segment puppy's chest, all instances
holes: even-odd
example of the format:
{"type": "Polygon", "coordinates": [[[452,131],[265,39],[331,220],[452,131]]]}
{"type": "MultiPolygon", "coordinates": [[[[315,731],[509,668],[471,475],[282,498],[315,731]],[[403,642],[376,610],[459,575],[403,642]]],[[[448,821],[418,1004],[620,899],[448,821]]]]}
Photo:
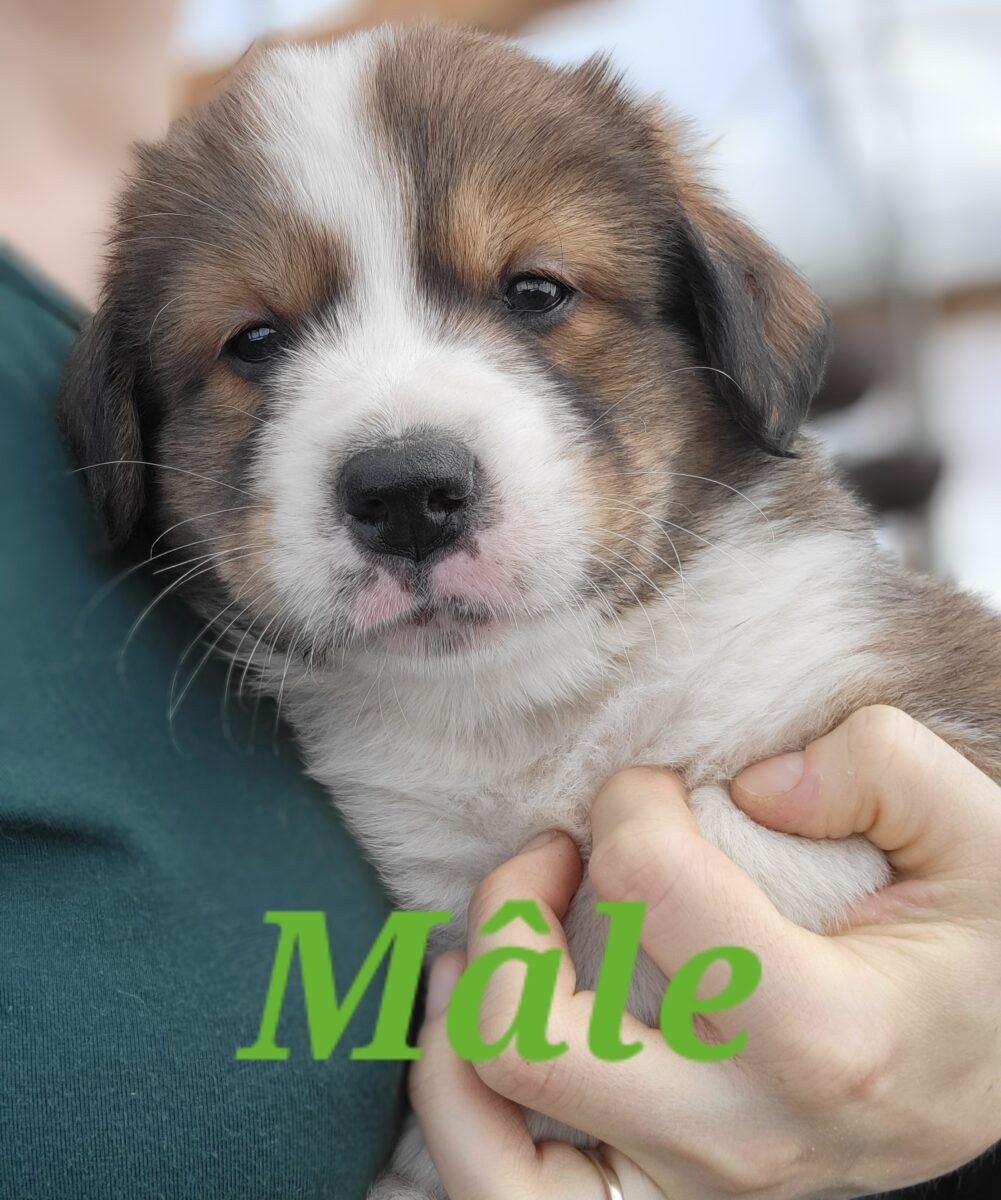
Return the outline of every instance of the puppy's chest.
{"type": "MultiPolygon", "coordinates": [[[[618,769],[633,765],[668,765],[680,771],[690,786],[724,783],[749,762],[813,734],[826,701],[853,674],[874,670],[857,644],[844,640],[833,660],[822,665],[813,654],[760,655],[756,661],[721,644],[715,653],[677,661],[672,667],[650,656],[642,671],[591,705],[565,711],[547,726],[537,720],[486,723],[481,732],[462,737],[384,712],[328,732],[321,751],[310,756],[313,771],[327,786],[399,903],[418,908],[446,908],[461,914],[475,885],[537,832],[552,827],[568,830],[587,852],[590,804],[603,782],[618,769]]],[[[714,821],[728,819],[717,804],[714,821]]]]}
{"type": "MultiPolygon", "coordinates": [[[[780,539],[761,550],[757,576],[742,578],[712,562],[691,573],[693,586],[684,608],[649,609],[650,639],[636,639],[625,667],[612,668],[581,698],[554,709],[532,709],[504,690],[507,680],[457,677],[436,692],[396,680],[338,678],[290,710],[305,745],[311,771],[326,785],[400,905],[464,913],[470,894],[486,873],[513,854],[533,833],[552,826],[568,830],[588,850],[590,807],[598,788],[616,770],[633,765],[666,765],[679,769],[692,789],[692,806],[704,832],[776,894],[791,869],[803,879],[782,906],[813,925],[823,916],[806,908],[804,899],[821,864],[804,862],[798,874],[786,848],[772,843],[734,809],[721,788],[743,765],[813,738],[829,724],[839,698],[879,679],[886,665],[872,649],[877,614],[866,600],[859,567],[867,555],[841,536],[828,535],[799,545],[780,539]]],[[[829,873],[841,878],[842,865],[832,863],[829,873]]]]}

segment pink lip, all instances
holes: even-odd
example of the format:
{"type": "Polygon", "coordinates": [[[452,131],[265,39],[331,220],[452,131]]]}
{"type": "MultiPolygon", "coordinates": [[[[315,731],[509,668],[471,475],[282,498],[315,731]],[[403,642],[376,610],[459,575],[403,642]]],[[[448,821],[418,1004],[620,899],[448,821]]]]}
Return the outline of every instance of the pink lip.
{"type": "Polygon", "coordinates": [[[467,618],[447,607],[424,607],[393,623],[379,633],[379,640],[386,648],[406,654],[444,653],[486,644],[503,623],[495,618],[467,618]]]}
{"type": "Polygon", "coordinates": [[[512,592],[512,577],[503,556],[498,551],[502,548],[493,544],[494,538],[483,534],[472,551],[459,550],[449,555],[435,566],[431,574],[432,589],[436,593],[468,604],[485,605],[493,609],[502,608],[512,592]]]}
{"type": "Polygon", "coordinates": [[[380,572],[374,584],[364,589],[357,599],[355,611],[355,620],[359,628],[364,631],[388,624],[405,615],[413,607],[413,598],[396,579],[380,572]]]}
{"type": "Polygon", "coordinates": [[[474,625],[483,626],[494,623],[464,620],[461,609],[501,611],[510,606],[514,596],[513,576],[503,553],[504,546],[494,530],[479,537],[471,549],[456,550],[435,565],[427,578],[424,604],[395,576],[379,569],[375,582],[364,588],[356,599],[354,617],[359,630],[366,632],[388,627],[412,630],[464,630],[468,633],[474,625]]]}
{"type": "Polygon", "coordinates": [[[392,643],[414,649],[436,635],[459,635],[465,640],[480,636],[495,623],[482,604],[468,601],[461,597],[431,593],[420,600],[393,577],[380,575],[375,583],[364,589],[356,601],[355,614],[356,626],[363,632],[377,632],[392,643]]]}

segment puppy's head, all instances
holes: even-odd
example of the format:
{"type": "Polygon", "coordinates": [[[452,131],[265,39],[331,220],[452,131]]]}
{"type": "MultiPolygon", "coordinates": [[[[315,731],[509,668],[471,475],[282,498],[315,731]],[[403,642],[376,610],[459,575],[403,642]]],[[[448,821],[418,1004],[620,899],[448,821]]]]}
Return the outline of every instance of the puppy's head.
{"type": "Polygon", "coordinates": [[[800,278],[698,185],[669,122],[627,94],[600,63],[561,71],[531,59],[511,44],[455,30],[387,28],[318,49],[269,49],[251,58],[209,106],[177,123],[162,144],[145,149],[120,206],[103,303],[75,348],[61,398],[62,421],[113,543],[152,528],[183,555],[175,577],[222,626],[257,634],[265,645],[316,652],[335,647],[435,661],[464,652],[514,645],[533,626],[613,623],[670,584],[680,566],[677,547],[699,515],[692,480],[726,468],[732,480],[787,455],[821,376],[827,345],[826,317],[800,278]]]}

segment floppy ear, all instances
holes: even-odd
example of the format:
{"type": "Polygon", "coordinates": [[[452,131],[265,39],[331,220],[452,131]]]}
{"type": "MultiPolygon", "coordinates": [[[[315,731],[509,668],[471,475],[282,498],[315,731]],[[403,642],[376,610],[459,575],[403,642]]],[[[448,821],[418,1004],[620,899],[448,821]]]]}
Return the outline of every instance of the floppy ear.
{"type": "Polygon", "coordinates": [[[71,351],[60,388],[58,407],[60,428],[83,474],[94,506],[112,546],[119,547],[129,540],[142,516],[146,500],[145,473],[136,393],[136,373],[133,359],[126,358],[109,305],[107,301],[83,328],[71,351]]]}
{"type": "Polygon", "coordinates": [[[672,292],[685,289],[688,309],[705,352],[706,364],[714,370],[716,389],[737,422],[761,448],[776,456],[791,457],[789,448],[821,383],[830,347],[830,319],[822,303],[796,271],[743,223],[719,206],[708,191],[689,179],[675,180],[680,203],[675,232],[678,239],[668,269],[681,276],[672,282],[672,292]]]}

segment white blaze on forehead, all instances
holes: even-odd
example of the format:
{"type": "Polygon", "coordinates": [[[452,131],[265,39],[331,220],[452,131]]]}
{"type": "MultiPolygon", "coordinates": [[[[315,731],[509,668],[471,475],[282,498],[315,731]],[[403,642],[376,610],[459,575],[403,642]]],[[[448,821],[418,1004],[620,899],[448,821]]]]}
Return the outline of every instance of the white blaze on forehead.
{"type": "Polygon", "coordinates": [[[276,176],[291,203],[318,224],[333,231],[349,250],[352,297],[369,314],[400,308],[405,299],[412,306],[416,298],[404,229],[403,181],[376,130],[371,107],[372,78],[386,34],[362,33],[325,46],[283,47],[267,53],[251,89],[264,132],[263,154],[273,162],[276,176]]]}
{"type": "Polygon", "coordinates": [[[369,625],[394,618],[408,602],[397,587],[378,577],[353,544],[338,511],[336,480],[341,463],[362,446],[419,428],[459,437],[475,456],[489,484],[492,525],[480,538],[480,556],[437,581],[447,594],[539,610],[551,608],[584,568],[587,524],[571,449],[579,436],[579,421],[560,400],[551,383],[529,363],[490,344],[490,333],[461,333],[454,323],[447,327],[419,284],[414,262],[412,184],[373,108],[374,74],[390,33],[375,31],[322,47],[277,49],[263,58],[248,90],[279,205],[330,231],[347,252],[346,277],[333,312],[318,315],[272,377],[273,407],[255,463],[257,484],[271,506],[269,569],[284,609],[308,624],[318,614],[336,612],[343,623],[369,625]]]}

